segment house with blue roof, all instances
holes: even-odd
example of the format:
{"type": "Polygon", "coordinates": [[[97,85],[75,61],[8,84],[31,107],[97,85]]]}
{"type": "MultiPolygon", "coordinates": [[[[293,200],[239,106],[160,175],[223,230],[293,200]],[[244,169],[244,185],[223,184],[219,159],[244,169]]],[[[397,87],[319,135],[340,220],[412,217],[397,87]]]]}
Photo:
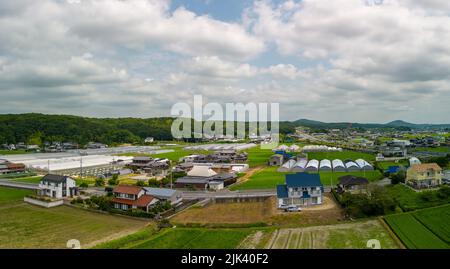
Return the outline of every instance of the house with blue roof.
{"type": "Polygon", "coordinates": [[[289,174],[285,176],[285,184],[277,186],[277,191],[278,207],[280,208],[284,206],[295,205],[300,206],[304,206],[317,205],[322,204],[323,200],[323,193],[324,191],[323,186],[320,180],[320,174],[312,174],[304,172],[300,172],[302,173],[289,174]]]}

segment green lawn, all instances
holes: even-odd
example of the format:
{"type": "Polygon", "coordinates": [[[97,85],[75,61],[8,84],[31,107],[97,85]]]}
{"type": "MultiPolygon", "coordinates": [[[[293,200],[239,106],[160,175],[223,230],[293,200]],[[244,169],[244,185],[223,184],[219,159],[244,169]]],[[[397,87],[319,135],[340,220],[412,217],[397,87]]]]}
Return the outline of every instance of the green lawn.
{"type": "Polygon", "coordinates": [[[71,239],[76,239],[81,242],[82,247],[107,237],[118,235],[125,232],[132,232],[140,229],[145,226],[148,222],[126,218],[91,212],[66,206],[62,206],[50,209],[43,208],[27,204],[23,202],[23,197],[32,192],[20,190],[4,188],[0,188],[0,249],[5,248],[66,248],[67,241],[71,239]]]}
{"type": "MultiPolygon", "coordinates": [[[[231,187],[231,190],[237,190],[260,189],[274,189],[279,184],[284,184],[286,174],[293,174],[288,172],[277,172],[278,167],[267,167],[251,176],[248,180],[240,184],[231,187]]],[[[321,181],[325,186],[336,185],[338,178],[347,175],[352,175],[364,177],[364,176],[370,180],[368,181],[375,181],[381,179],[382,175],[379,171],[375,170],[376,171],[356,172],[335,173],[331,172],[320,172],[321,181]]]]}
{"type": "Polygon", "coordinates": [[[343,162],[347,159],[351,159],[353,160],[360,159],[360,158],[365,160],[369,162],[371,161],[375,161],[375,155],[366,153],[364,153],[353,151],[343,150],[345,151],[339,152],[314,152],[308,153],[308,159],[310,160],[315,159],[319,160],[326,159],[332,160],[337,159],[341,159],[343,162]]]}
{"type": "Polygon", "coordinates": [[[2,187],[0,187],[0,206],[14,202],[21,201],[23,201],[23,199],[26,195],[34,193],[32,192],[34,191],[17,189],[2,187]]]}
{"type": "Polygon", "coordinates": [[[414,217],[440,238],[448,244],[450,244],[450,204],[445,206],[439,207],[416,211],[416,212],[412,213],[414,217]]]}
{"type": "Polygon", "coordinates": [[[233,249],[237,247],[241,241],[242,241],[254,231],[251,229],[215,229],[193,228],[170,228],[158,234],[147,241],[133,246],[134,249],[233,249]]]}
{"type": "Polygon", "coordinates": [[[391,228],[397,235],[404,244],[406,246],[411,249],[449,249],[450,246],[442,240],[414,217],[412,213],[403,213],[405,214],[392,215],[386,216],[385,219],[391,228]]]}

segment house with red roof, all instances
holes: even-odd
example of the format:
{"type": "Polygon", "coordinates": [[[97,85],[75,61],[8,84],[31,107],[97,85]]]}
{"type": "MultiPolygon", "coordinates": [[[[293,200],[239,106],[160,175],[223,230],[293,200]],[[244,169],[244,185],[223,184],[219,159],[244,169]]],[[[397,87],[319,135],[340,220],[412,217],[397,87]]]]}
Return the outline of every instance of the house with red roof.
{"type": "Polygon", "coordinates": [[[113,207],[117,209],[123,210],[136,209],[140,209],[148,212],[151,207],[159,201],[158,199],[150,195],[146,194],[146,192],[143,188],[138,186],[124,185],[120,185],[114,188],[113,193],[114,198],[112,199],[113,207]]]}

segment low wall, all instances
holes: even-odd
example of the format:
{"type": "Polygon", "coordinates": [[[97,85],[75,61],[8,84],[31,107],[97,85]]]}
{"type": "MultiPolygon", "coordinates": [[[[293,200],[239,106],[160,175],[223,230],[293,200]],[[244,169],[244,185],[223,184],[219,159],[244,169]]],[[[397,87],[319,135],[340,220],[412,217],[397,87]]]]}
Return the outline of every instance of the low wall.
{"type": "Polygon", "coordinates": [[[50,208],[62,205],[64,204],[64,202],[63,200],[59,200],[50,202],[47,202],[31,198],[27,197],[24,197],[24,201],[31,204],[47,208],[50,208]]]}

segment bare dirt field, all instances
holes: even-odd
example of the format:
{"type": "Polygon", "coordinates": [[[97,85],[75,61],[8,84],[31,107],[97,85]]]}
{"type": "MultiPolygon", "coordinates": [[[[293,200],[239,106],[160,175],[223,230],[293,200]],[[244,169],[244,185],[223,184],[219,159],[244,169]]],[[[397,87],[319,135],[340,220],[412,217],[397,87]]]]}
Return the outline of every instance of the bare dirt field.
{"type": "Polygon", "coordinates": [[[185,224],[200,224],[204,225],[211,224],[242,224],[259,223],[263,222],[269,225],[288,227],[297,227],[332,224],[338,223],[342,216],[342,212],[340,208],[330,196],[325,196],[323,205],[307,208],[303,208],[302,212],[288,213],[281,211],[276,208],[276,198],[271,198],[261,202],[224,203],[217,203],[208,205],[204,207],[195,207],[187,210],[179,214],[172,219],[172,223],[185,224]]]}
{"type": "Polygon", "coordinates": [[[367,241],[373,239],[379,240],[382,249],[394,249],[399,247],[389,233],[380,222],[379,220],[370,220],[368,221],[331,225],[310,227],[291,229],[280,229],[273,232],[272,237],[267,244],[265,248],[274,249],[360,249],[367,248],[367,241]]]}
{"type": "Polygon", "coordinates": [[[196,208],[196,207],[189,209],[179,214],[172,219],[172,223],[189,224],[187,223],[206,224],[243,224],[263,222],[267,221],[272,216],[276,213],[276,209],[271,205],[275,203],[274,199],[268,199],[263,202],[226,203],[216,203],[208,205],[202,208],[200,207],[196,208]]]}

